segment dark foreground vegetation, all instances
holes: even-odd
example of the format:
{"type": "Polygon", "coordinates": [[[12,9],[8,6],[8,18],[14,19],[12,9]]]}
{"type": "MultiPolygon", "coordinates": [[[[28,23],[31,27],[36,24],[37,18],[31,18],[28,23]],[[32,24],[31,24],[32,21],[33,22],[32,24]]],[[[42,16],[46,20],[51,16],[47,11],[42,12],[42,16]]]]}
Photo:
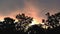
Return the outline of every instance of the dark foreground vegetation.
{"type": "Polygon", "coordinates": [[[47,15],[47,20],[42,19],[44,20],[41,21],[46,24],[43,25],[50,26],[46,29],[45,29],[41,27],[42,25],[41,24],[35,25],[33,25],[29,27],[28,25],[32,23],[33,19],[32,17],[25,16],[25,14],[18,14],[16,17],[16,18],[18,21],[19,22],[15,22],[15,20],[9,17],[5,17],[4,19],[5,20],[1,22],[0,20],[0,32],[19,32],[21,34],[43,34],[41,33],[47,34],[52,33],[56,33],[60,32],[60,22],[59,24],[60,20],[60,13],[57,13],[53,15],[50,15],[50,13],[45,14],[47,15]],[[26,31],[26,27],[28,26],[28,29],[26,31]],[[53,28],[50,27],[51,25],[52,27],[53,28]],[[47,23],[45,23],[45,22],[46,22],[47,23]],[[39,25],[39,26],[38,27],[38,25],[39,25]]]}

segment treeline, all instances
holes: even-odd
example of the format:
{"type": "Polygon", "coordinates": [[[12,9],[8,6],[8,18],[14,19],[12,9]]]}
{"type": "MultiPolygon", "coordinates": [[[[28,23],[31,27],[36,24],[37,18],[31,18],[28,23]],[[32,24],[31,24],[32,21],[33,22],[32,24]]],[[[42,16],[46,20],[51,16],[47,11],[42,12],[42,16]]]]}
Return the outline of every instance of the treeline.
{"type": "Polygon", "coordinates": [[[16,15],[16,20],[17,18],[18,22],[15,22],[15,20],[13,18],[7,17],[4,18],[4,21],[1,22],[0,20],[0,32],[18,32],[22,34],[38,34],[45,33],[43,34],[51,33],[55,33],[60,32],[60,12],[53,15],[50,15],[50,13],[45,14],[47,15],[47,20],[44,20],[43,18],[42,22],[45,23],[43,24],[49,27],[46,29],[42,28],[42,25],[41,24],[35,25],[33,25],[29,27],[28,25],[32,23],[33,19],[33,17],[26,16],[26,15],[22,13],[23,14],[20,14],[16,15]],[[27,27],[27,31],[26,29],[27,27]],[[51,27],[52,27],[52,28],[51,29],[51,27]]]}
{"type": "Polygon", "coordinates": [[[24,32],[25,28],[31,23],[32,23],[33,19],[32,17],[25,16],[25,14],[21,13],[23,14],[18,14],[16,17],[16,18],[18,21],[19,22],[15,22],[15,20],[13,18],[7,17],[4,18],[4,21],[1,22],[0,20],[0,32],[22,32],[20,33],[24,32]]]}

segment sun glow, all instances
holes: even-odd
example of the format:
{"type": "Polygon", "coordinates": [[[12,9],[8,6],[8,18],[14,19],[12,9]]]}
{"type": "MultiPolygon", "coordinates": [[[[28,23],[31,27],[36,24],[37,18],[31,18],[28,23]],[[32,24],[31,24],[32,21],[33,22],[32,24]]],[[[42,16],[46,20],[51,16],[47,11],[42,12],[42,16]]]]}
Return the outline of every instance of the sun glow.
{"type": "Polygon", "coordinates": [[[39,24],[39,22],[35,19],[33,19],[32,24],[39,24]]]}
{"type": "Polygon", "coordinates": [[[37,24],[39,24],[39,22],[35,19],[33,19],[32,23],[28,25],[31,26],[37,24]]]}

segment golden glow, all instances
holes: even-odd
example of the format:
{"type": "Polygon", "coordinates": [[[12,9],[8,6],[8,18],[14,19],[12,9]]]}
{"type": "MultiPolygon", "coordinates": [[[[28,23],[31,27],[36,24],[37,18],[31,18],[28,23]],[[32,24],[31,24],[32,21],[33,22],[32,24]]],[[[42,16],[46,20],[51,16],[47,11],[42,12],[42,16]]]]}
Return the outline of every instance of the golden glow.
{"type": "Polygon", "coordinates": [[[17,14],[22,13],[24,13],[28,16],[33,17],[33,21],[32,24],[38,24],[43,22],[41,21],[42,19],[43,18],[38,16],[38,11],[37,13],[38,9],[31,4],[27,2],[25,2],[25,5],[23,9],[22,10],[20,9],[10,11],[13,13],[6,15],[8,16],[0,15],[0,20],[4,21],[2,20],[6,17],[10,17],[16,20],[15,21],[15,22],[19,21],[15,18],[17,14]]]}
{"type": "Polygon", "coordinates": [[[39,22],[35,19],[34,20],[33,18],[32,25],[35,24],[39,24],[39,22]]]}
{"type": "Polygon", "coordinates": [[[15,18],[15,22],[18,22],[17,18],[16,20],[15,18]]]}
{"type": "Polygon", "coordinates": [[[48,29],[48,26],[44,25],[45,26],[41,26],[43,27],[41,28],[48,29]]]}

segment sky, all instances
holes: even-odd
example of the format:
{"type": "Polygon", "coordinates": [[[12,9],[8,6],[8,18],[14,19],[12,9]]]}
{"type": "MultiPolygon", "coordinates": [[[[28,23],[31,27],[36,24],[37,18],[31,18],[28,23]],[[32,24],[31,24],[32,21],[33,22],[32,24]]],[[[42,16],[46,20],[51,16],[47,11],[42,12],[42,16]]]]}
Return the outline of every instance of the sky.
{"type": "Polygon", "coordinates": [[[20,13],[24,13],[29,16],[33,17],[36,21],[41,22],[43,20],[41,19],[46,19],[46,15],[44,15],[48,12],[52,13],[50,14],[56,14],[54,13],[60,12],[60,0],[0,0],[0,20],[3,19],[3,18],[9,16],[7,17],[15,18],[16,15],[20,13]]]}

